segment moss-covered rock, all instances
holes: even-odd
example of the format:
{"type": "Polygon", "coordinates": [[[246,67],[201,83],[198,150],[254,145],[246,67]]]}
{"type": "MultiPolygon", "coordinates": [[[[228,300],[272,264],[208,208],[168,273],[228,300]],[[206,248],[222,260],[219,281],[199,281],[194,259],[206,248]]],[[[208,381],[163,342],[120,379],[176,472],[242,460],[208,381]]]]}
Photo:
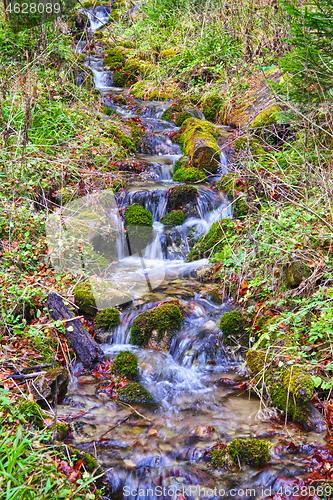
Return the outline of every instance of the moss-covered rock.
{"type": "Polygon", "coordinates": [[[137,356],[132,353],[128,351],[121,351],[116,357],[113,361],[111,367],[111,372],[121,377],[125,377],[132,380],[136,380],[138,378],[139,372],[138,364],[138,360],[137,356]]]}
{"type": "Polygon", "coordinates": [[[153,217],[151,213],[146,209],[137,204],[134,204],[127,207],[124,217],[126,226],[147,226],[151,227],[153,223],[153,217]]]}
{"type": "Polygon", "coordinates": [[[63,441],[68,435],[69,430],[69,426],[62,422],[57,421],[56,423],[48,427],[48,431],[49,429],[55,435],[55,439],[58,441],[63,441]]]}
{"type": "Polygon", "coordinates": [[[120,400],[130,404],[133,403],[142,404],[153,403],[154,399],[150,392],[145,389],[140,383],[136,382],[130,382],[118,392],[120,400]]]}
{"type": "Polygon", "coordinates": [[[254,128],[261,127],[277,123],[278,117],[278,115],[281,110],[280,106],[276,105],[273,105],[259,113],[252,121],[250,125],[251,128],[254,128]]]}
{"type": "Polygon", "coordinates": [[[47,416],[36,402],[28,400],[23,400],[19,405],[19,412],[25,419],[27,421],[37,429],[42,429],[44,424],[42,423],[47,416]]]}
{"type": "Polygon", "coordinates": [[[310,374],[301,367],[293,367],[293,369],[287,369],[283,371],[281,379],[284,386],[295,398],[306,401],[310,400],[313,394],[315,386],[312,378],[310,374]]]}
{"type": "Polygon", "coordinates": [[[165,110],[164,111],[161,116],[161,119],[164,120],[170,121],[174,120],[178,113],[181,113],[183,109],[181,105],[173,104],[170,107],[165,110]]]}
{"type": "Polygon", "coordinates": [[[126,75],[123,73],[119,71],[115,71],[113,77],[113,86],[116,87],[125,87],[126,81],[126,75]]]}
{"type": "Polygon", "coordinates": [[[175,116],[175,117],[174,121],[176,125],[176,126],[181,127],[185,120],[189,119],[187,118],[192,118],[192,117],[191,113],[184,111],[179,113],[175,116]]]}
{"type": "Polygon", "coordinates": [[[199,181],[204,179],[208,175],[203,172],[203,171],[193,167],[188,167],[190,168],[181,168],[176,171],[173,176],[173,181],[180,182],[191,183],[199,181]]]}
{"type": "Polygon", "coordinates": [[[169,191],[168,196],[168,200],[167,209],[170,211],[178,209],[182,207],[191,202],[195,202],[198,192],[196,187],[190,186],[177,186],[169,191]]]}
{"type": "Polygon", "coordinates": [[[95,322],[96,328],[99,328],[108,329],[119,324],[120,318],[120,314],[118,309],[111,307],[106,309],[99,312],[98,313],[96,317],[95,322]]]}
{"type": "Polygon", "coordinates": [[[183,124],[179,141],[183,149],[185,155],[189,157],[192,165],[197,168],[207,170],[207,171],[215,174],[220,164],[220,149],[215,137],[218,135],[218,131],[210,122],[193,118],[188,118],[183,124]]]}
{"type": "Polygon", "coordinates": [[[240,463],[244,463],[256,467],[260,467],[266,464],[270,457],[269,451],[271,447],[271,444],[263,440],[257,439],[236,439],[227,445],[227,451],[230,455],[237,466],[240,463]]]}
{"type": "Polygon", "coordinates": [[[177,160],[174,165],[174,173],[181,168],[186,168],[191,166],[189,158],[187,156],[183,156],[177,160]]]}
{"type": "Polygon", "coordinates": [[[219,113],[220,110],[224,103],[222,97],[217,94],[208,94],[210,95],[206,95],[203,99],[203,105],[202,110],[207,120],[215,122],[219,113]]]}
{"type": "Polygon", "coordinates": [[[130,336],[130,342],[135,345],[142,346],[147,346],[155,330],[157,333],[157,340],[162,340],[162,339],[166,333],[172,333],[179,329],[181,322],[183,319],[183,314],[178,304],[174,303],[165,303],[143,313],[133,320],[130,336]]]}
{"type": "Polygon", "coordinates": [[[226,448],[226,445],[223,445],[223,448],[220,444],[220,446],[213,448],[211,452],[211,461],[212,465],[216,468],[220,468],[220,469],[224,467],[228,464],[228,456],[226,448]]]}
{"type": "Polygon", "coordinates": [[[83,282],[75,286],[74,292],[75,302],[79,309],[80,314],[86,314],[90,316],[96,316],[97,310],[95,299],[91,287],[89,283],[83,282]]]}
{"type": "Polygon", "coordinates": [[[284,266],[285,276],[288,287],[292,288],[296,288],[300,285],[303,280],[309,277],[312,273],[311,269],[307,265],[300,261],[295,260],[289,263],[284,266]]]}
{"type": "Polygon", "coordinates": [[[103,66],[108,68],[109,70],[113,71],[124,68],[125,62],[125,57],[122,49],[118,48],[114,48],[105,51],[105,54],[103,62],[103,66]]]}
{"type": "Polygon", "coordinates": [[[244,317],[240,311],[231,311],[225,313],[222,317],[220,321],[219,326],[223,333],[223,339],[225,343],[229,345],[235,343],[239,343],[242,345],[248,345],[249,341],[249,330],[248,332],[249,323],[244,317]]]}
{"type": "Polygon", "coordinates": [[[255,375],[260,374],[264,369],[265,365],[267,362],[266,358],[266,354],[265,352],[252,349],[246,354],[246,361],[247,365],[252,373],[255,375]]]}
{"type": "Polygon", "coordinates": [[[183,211],[179,210],[176,210],[166,215],[162,218],[161,222],[165,225],[173,226],[182,225],[185,221],[186,217],[183,211]]]}
{"type": "Polygon", "coordinates": [[[228,219],[224,219],[213,223],[210,229],[207,234],[200,238],[197,244],[193,248],[190,253],[188,257],[188,261],[196,260],[202,258],[208,258],[217,253],[222,252],[226,244],[234,237],[236,221],[228,219]]]}

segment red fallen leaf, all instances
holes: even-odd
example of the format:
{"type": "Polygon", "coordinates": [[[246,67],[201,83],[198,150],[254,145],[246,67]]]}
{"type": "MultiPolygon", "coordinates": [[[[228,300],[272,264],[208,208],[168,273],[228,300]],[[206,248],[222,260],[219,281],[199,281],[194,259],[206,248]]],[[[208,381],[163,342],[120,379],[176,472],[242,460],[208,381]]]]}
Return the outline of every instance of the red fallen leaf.
{"type": "Polygon", "coordinates": [[[79,471],[73,471],[67,478],[68,481],[72,483],[76,483],[76,481],[80,478],[81,474],[81,472],[79,471]]]}
{"type": "Polygon", "coordinates": [[[124,380],[120,381],[120,382],[118,386],[119,388],[123,388],[123,387],[127,386],[128,382],[127,380],[124,380]]]}
{"type": "Polygon", "coordinates": [[[85,465],[85,461],[81,459],[79,459],[74,466],[74,470],[80,470],[81,466],[84,465],[85,465]]]}
{"type": "Polygon", "coordinates": [[[235,390],[248,390],[249,388],[249,383],[245,382],[244,382],[240,384],[239,384],[234,387],[235,390]]]}
{"type": "Polygon", "coordinates": [[[235,386],[237,384],[234,380],[227,378],[220,378],[219,381],[223,384],[229,386],[235,386]]]}
{"type": "Polygon", "coordinates": [[[111,395],[112,399],[119,399],[119,396],[117,395],[112,395],[112,397],[111,395]]]}

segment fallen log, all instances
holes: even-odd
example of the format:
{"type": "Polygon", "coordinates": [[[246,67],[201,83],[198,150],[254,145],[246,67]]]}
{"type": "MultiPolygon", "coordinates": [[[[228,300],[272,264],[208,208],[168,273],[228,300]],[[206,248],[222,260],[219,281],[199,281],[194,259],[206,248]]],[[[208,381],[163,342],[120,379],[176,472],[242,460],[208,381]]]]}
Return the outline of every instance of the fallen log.
{"type": "Polygon", "coordinates": [[[202,170],[214,173],[218,170],[220,163],[220,149],[215,137],[218,133],[214,125],[207,121],[194,118],[189,118],[184,122],[180,131],[181,133],[179,140],[184,152],[190,159],[192,166],[202,170]]]}
{"type": "Polygon", "coordinates": [[[78,319],[72,319],[76,317],[64,304],[60,296],[53,292],[48,295],[47,304],[50,314],[54,320],[72,320],[67,323],[66,321],[64,325],[66,338],[70,341],[72,347],[80,360],[87,368],[91,368],[96,364],[104,361],[104,355],[103,351],[78,319]]]}

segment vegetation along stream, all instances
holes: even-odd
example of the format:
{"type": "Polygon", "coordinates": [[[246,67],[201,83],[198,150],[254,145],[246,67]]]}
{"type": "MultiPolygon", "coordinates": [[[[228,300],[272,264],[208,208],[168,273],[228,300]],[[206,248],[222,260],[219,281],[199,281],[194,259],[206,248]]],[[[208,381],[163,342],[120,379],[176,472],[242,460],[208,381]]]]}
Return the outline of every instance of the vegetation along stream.
{"type": "Polygon", "coordinates": [[[0,499],[142,499],[273,498],[331,498],[333,473],[332,332],[332,135],[331,102],[332,36],[327,24],[332,13],[332,2],[235,2],[156,0],[144,2],[112,1],[69,5],[56,17],[41,23],[32,17],[30,26],[14,26],[8,1],[0,33],[1,57],[1,175],[2,182],[0,235],[1,247],[0,469],[0,499]],[[319,59],[324,71],[316,73],[319,59]]]}

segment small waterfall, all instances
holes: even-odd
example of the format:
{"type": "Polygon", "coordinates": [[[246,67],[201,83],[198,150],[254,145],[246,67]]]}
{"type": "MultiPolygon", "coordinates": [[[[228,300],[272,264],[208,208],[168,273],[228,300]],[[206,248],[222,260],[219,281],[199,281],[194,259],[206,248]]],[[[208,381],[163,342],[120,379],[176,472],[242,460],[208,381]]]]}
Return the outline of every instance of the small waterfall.
{"type": "Polygon", "coordinates": [[[167,200],[167,191],[162,189],[150,191],[136,191],[130,192],[126,194],[123,200],[122,208],[128,205],[134,204],[138,204],[151,212],[153,216],[153,221],[159,221],[164,213],[166,208],[167,200]]]}
{"type": "Polygon", "coordinates": [[[110,7],[108,6],[103,5],[97,7],[93,9],[83,9],[83,11],[87,16],[90,22],[90,26],[89,30],[91,33],[95,33],[100,27],[107,23],[108,20],[110,15],[110,7]]]}
{"type": "Polygon", "coordinates": [[[113,82],[113,73],[109,71],[99,71],[98,69],[92,68],[91,68],[93,72],[94,78],[95,87],[97,90],[104,91],[109,89],[112,88],[113,82]]]}

